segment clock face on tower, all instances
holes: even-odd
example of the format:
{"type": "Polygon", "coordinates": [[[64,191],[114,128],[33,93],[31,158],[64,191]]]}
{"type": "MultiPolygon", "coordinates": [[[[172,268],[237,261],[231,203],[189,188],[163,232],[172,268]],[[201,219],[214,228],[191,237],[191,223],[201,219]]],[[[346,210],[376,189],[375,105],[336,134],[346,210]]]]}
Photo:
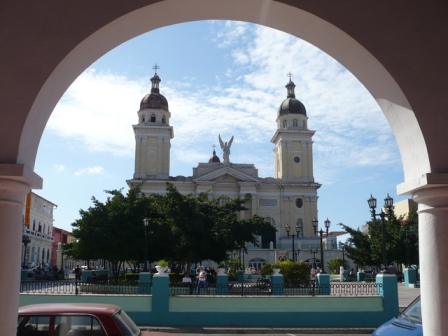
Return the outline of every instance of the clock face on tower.
{"type": "Polygon", "coordinates": [[[299,163],[300,162],[300,158],[296,156],[295,158],[294,156],[294,161],[295,163],[299,163]]]}

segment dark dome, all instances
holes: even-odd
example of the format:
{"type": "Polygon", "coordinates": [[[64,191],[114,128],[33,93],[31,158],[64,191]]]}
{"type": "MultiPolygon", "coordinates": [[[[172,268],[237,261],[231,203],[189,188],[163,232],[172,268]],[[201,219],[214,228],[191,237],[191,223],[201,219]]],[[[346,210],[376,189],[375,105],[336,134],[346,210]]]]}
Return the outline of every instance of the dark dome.
{"type": "MultiPolygon", "coordinates": [[[[168,111],[168,104],[167,100],[164,96],[160,94],[160,90],[159,87],[161,80],[156,71],[151,79],[152,85],[150,93],[145,96],[142,100],[140,104],[140,110],[147,108],[155,108],[162,109],[168,111]]],[[[157,63],[153,68],[157,71],[158,68],[157,63]]]]}
{"type": "Polygon", "coordinates": [[[279,116],[287,114],[301,114],[305,116],[306,116],[306,109],[302,102],[295,98],[291,97],[284,100],[281,104],[278,110],[278,114],[279,116]]]}
{"type": "Polygon", "coordinates": [[[220,163],[220,161],[219,157],[216,156],[216,152],[214,151],[213,150],[213,155],[211,158],[210,156],[209,163],[220,163]]]}
{"type": "Polygon", "coordinates": [[[167,100],[164,96],[159,93],[153,92],[150,93],[143,97],[140,104],[140,109],[151,108],[160,108],[168,111],[168,104],[167,100]]]}

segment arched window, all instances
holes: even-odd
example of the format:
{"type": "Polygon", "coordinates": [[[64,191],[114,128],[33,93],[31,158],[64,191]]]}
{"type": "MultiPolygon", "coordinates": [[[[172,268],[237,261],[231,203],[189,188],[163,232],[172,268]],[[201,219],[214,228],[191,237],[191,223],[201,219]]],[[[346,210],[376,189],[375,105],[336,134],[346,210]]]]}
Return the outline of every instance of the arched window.
{"type": "Polygon", "coordinates": [[[254,271],[258,275],[263,265],[267,263],[268,262],[264,259],[260,258],[254,258],[249,261],[249,268],[253,269],[252,270],[253,273],[254,271]]]}
{"type": "Polygon", "coordinates": [[[303,224],[303,220],[302,218],[298,218],[296,222],[296,226],[297,224],[299,228],[301,228],[300,230],[299,237],[303,237],[304,236],[303,233],[304,228],[303,224]]]}
{"type": "Polygon", "coordinates": [[[154,113],[152,115],[151,113],[150,122],[156,122],[156,116],[154,113]]]}
{"type": "Polygon", "coordinates": [[[145,121],[145,117],[143,116],[142,115],[141,123],[144,123],[145,121]]]}
{"type": "Polygon", "coordinates": [[[162,117],[162,124],[165,124],[166,122],[166,118],[164,117],[162,117]]]}
{"type": "Polygon", "coordinates": [[[293,127],[298,127],[298,121],[299,120],[295,119],[293,121],[293,127]]]}
{"type": "Polygon", "coordinates": [[[287,120],[284,120],[283,123],[283,128],[287,128],[288,126],[287,120]]]}

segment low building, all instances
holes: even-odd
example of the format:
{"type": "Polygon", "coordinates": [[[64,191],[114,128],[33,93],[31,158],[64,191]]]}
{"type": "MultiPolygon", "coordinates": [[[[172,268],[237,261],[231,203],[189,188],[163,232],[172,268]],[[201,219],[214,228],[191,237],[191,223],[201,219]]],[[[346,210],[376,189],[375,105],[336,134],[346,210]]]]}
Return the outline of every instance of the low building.
{"type": "Polygon", "coordinates": [[[39,266],[47,266],[51,265],[52,258],[53,236],[53,212],[57,205],[32,192],[27,195],[26,201],[25,212],[23,217],[22,240],[22,265],[29,268],[39,266]]]}

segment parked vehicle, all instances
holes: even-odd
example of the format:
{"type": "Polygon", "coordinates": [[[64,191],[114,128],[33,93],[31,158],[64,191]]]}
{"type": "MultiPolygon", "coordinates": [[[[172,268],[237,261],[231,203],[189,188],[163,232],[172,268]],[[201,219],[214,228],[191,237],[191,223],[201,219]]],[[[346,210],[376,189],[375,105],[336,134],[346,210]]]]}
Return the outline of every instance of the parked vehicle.
{"type": "Polygon", "coordinates": [[[372,336],[422,336],[423,334],[422,321],[420,296],[412,302],[407,308],[396,317],[382,325],[373,332],[372,336]]]}
{"type": "Polygon", "coordinates": [[[106,335],[127,336],[150,336],[149,332],[141,331],[130,318],[119,306],[107,304],[67,303],[53,303],[49,304],[37,304],[20,307],[18,313],[17,336],[88,336],[102,336],[106,335]]]}

